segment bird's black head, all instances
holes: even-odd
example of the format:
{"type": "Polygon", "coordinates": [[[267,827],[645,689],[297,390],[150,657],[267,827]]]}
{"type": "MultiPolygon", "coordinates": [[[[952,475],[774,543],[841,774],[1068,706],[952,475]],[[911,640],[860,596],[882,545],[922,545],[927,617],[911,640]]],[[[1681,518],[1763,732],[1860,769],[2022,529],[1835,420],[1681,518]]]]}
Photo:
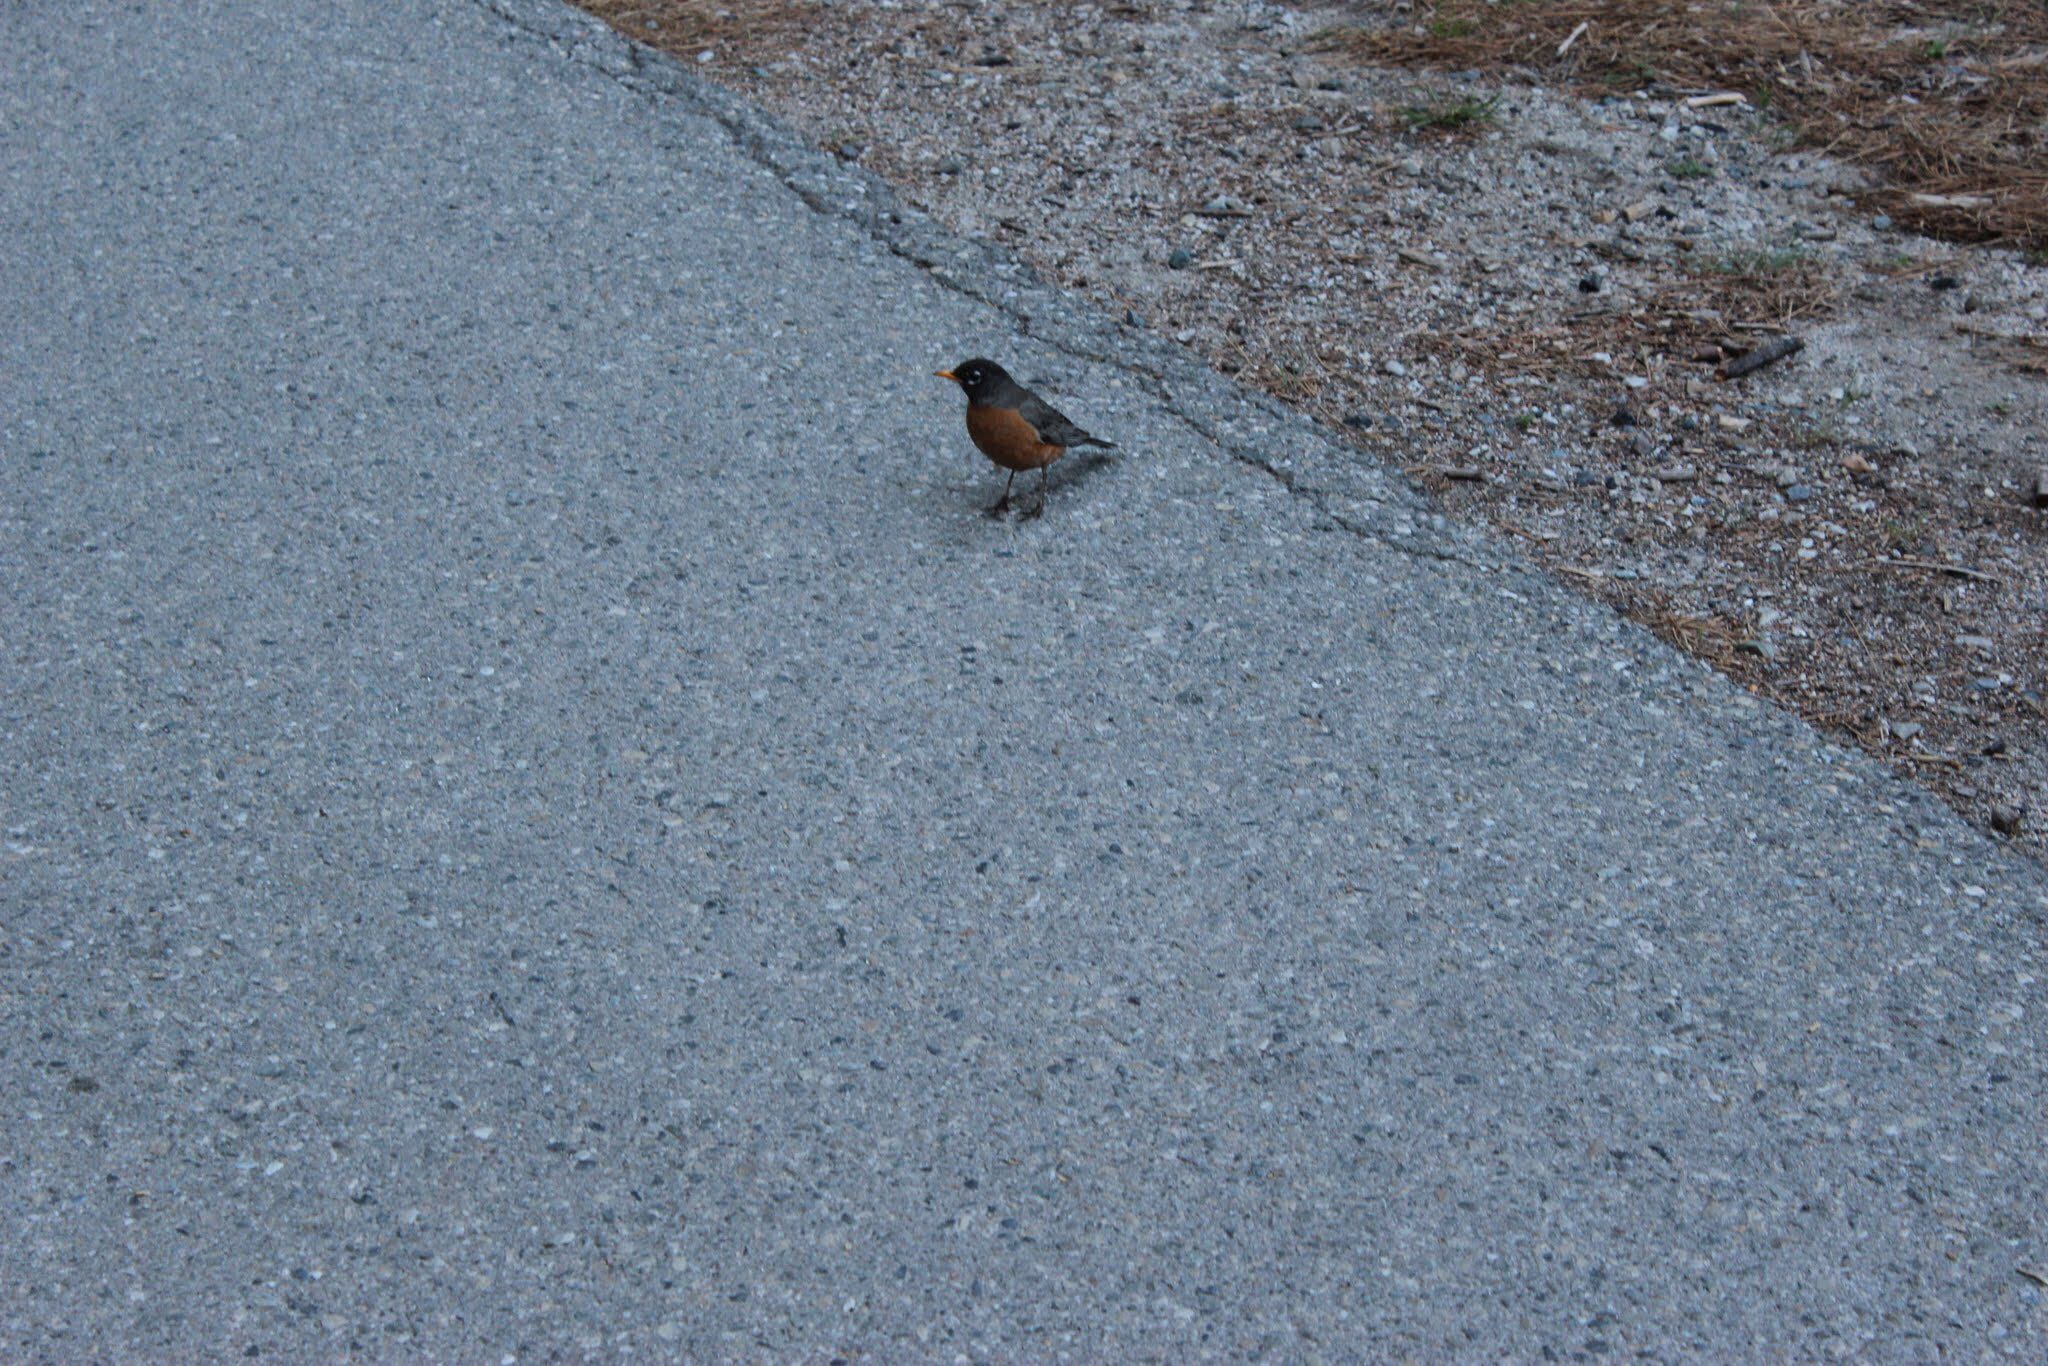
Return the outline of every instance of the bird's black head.
{"type": "Polygon", "coordinates": [[[940,377],[952,380],[961,387],[971,401],[980,401],[994,396],[1013,383],[1009,375],[995,362],[982,358],[973,358],[957,364],[953,369],[935,372],[940,377]]]}

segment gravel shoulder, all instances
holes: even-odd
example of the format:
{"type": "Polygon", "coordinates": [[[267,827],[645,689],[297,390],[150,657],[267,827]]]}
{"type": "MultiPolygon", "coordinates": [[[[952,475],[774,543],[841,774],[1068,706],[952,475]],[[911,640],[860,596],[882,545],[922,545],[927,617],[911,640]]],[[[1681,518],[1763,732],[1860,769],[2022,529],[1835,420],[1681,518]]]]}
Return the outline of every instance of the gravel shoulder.
{"type": "Polygon", "coordinates": [[[1339,26],[1391,21],[1391,6],[1173,3],[958,5],[856,2],[815,8],[733,6],[709,23],[694,6],[595,4],[632,33],[680,49],[698,71],[745,92],[962,234],[1002,245],[1058,284],[1314,415],[1369,457],[1404,471],[1452,517],[1512,537],[1530,557],[1724,672],[1926,783],[1975,823],[2039,857],[2048,845],[2048,515],[2034,497],[2048,459],[2048,270],[2017,253],[1955,247],[1895,230],[1855,205],[1863,174],[1810,152],[1783,150],[1746,107],[1634,96],[1588,101],[1473,74],[1428,75],[1363,67],[1326,40],[1339,26]],[[1805,344],[1795,356],[1732,381],[1725,365],[1787,330],[1805,344]]]}

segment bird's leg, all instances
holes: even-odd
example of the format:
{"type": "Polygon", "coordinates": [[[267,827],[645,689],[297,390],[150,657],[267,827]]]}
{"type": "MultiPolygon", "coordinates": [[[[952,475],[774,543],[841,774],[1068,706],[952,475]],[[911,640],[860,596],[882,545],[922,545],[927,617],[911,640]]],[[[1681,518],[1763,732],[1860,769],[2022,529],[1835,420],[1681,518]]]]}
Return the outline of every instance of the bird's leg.
{"type": "Polygon", "coordinates": [[[1011,470],[1006,484],[1004,492],[998,500],[985,510],[986,515],[993,516],[998,514],[1008,507],[1011,487],[1014,482],[1015,471],[1011,470]]]}
{"type": "Polygon", "coordinates": [[[1040,467],[1041,478],[1039,496],[1035,505],[1023,515],[1027,520],[1042,516],[1045,510],[1049,475],[1049,465],[1040,467]]]}

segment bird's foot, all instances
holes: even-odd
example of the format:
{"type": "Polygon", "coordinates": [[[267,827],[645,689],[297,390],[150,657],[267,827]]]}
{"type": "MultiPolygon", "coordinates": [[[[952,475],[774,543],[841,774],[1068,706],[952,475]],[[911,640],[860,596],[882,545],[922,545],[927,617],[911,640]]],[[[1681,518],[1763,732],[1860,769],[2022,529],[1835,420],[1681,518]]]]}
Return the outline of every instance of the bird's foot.
{"type": "Polygon", "coordinates": [[[1020,520],[1033,520],[1042,516],[1046,508],[1046,499],[1041,495],[1028,509],[1020,514],[1020,520]]]}
{"type": "Polygon", "coordinates": [[[1010,500],[1007,493],[983,510],[983,515],[992,518],[998,517],[1010,507],[1010,500]]]}

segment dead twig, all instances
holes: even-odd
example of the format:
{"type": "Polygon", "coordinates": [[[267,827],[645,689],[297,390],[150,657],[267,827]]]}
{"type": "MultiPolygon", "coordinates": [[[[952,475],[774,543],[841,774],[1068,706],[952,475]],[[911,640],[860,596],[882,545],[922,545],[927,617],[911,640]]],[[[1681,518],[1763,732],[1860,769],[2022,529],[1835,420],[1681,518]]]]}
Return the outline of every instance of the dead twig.
{"type": "Polygon", "coordinates": [[[1726,364],[1721,371],[1721,377],[1726,380],[1736,379],[1797,353],[1804,348],[1804,342],[1796,336],[1784,335],[1766,342],[1740,357],[1726,364]]]}
{"type": "Polygon", "coordinates": [[[1889,567],[1919,569],[1949,574],[1975,581],[1994,583],[2003,582],[1998,576],[1959,565],[1909,557],[1878,557],[1873,563],[1889,567]]]}

